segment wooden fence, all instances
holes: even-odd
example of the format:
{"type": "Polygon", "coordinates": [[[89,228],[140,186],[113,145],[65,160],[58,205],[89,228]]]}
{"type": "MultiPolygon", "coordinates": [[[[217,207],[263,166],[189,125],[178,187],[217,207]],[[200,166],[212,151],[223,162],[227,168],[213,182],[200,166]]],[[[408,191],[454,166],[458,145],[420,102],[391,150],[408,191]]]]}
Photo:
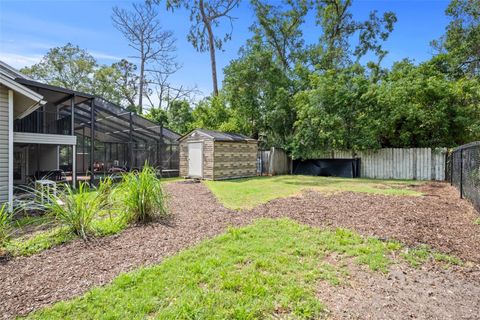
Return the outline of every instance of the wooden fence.
{"type": "Polygon", "coordinates": [[[429,180],[445,180],[445,169],[447,148],[441,148],[433,149],[429,148],[386,148],[377,150],[351,152],[353,151],[338,151],[326,152],[317,158],[360,158],[360,177],[366,178],[387,179],[406,179],[429,180]]]}
{"type": "MultiPolygon", "coordinates": [[[[446,160],[447,148],[441,148],[433,149],[431,148],[384,148],[379,150],[359,151],[355,152],[349,151],[334,151],[318,154],[317,159],[343,159],[360,158],[360,177],[366,178],[383,179],[405,179],[428,180],[437,180],[441,181],[445,180],[446,160]]],[[[290,174],[291,159],[287,155],[284,150],[277,148],[273,148],[270,150],[258,152],[257,171],[259,175],[269,175],[290,174]]]]}
{"type": "Polygon", "coordinates": [[[260,175],[276,175],[289,174],[290,172],[291,160],[283,149],[277,148],[272,148],[269,150],[258,151],[257,162],[257,173],[260,175]]]}

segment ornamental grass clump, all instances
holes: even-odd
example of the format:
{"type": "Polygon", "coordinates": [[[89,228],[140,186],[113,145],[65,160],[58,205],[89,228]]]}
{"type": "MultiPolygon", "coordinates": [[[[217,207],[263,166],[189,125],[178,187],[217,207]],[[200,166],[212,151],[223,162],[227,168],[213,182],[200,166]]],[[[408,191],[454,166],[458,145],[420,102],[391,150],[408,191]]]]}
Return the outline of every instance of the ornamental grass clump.
{"type": "Polygon", "coordinates": [[[165,205],[165,196],[164,196],[160,180],[157,176],[155,169],[146,164],[140,172],[130,172],[124,175],[119,190],[121,194],[129,222],[140,222],[142,223],[152,221],[155,217],[166,218],[168,215],[165,205]]]}
{"type": "Polygon", "coordinates": [[[5,246],[6,244],[10,239],[13,229],[12,223],[13,217],[13,213],[9,211],[9,209],[6,203],[1,206],[0,207],[0,250],[1,252],[1,248],[5,246]]]}
{"type": "Polygon", "coordinates": [[[92,224],[96,214],[105,209],[109,204],[109,194],[111,190],[111,179],[106,179],[100,182],[98,190],[92,190],[86,183],[81,182],[76,190],[67,184],[63,190],[57,194],[52,193],[48,195],[48,199],[45,205],[46,209],[58,223],[68,228],[74,234],[85,240],[95,233],[92,224]]]}

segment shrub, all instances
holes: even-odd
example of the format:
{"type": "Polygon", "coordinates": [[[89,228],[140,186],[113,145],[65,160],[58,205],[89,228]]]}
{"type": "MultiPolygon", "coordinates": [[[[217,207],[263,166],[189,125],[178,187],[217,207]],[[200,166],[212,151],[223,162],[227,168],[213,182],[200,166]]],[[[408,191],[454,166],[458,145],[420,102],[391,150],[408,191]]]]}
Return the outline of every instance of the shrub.
{"type": "Polygon", "coordinates": [[[128,220],[138,222],[147,222],[153,220],[156,216],[165,217],[168,215],[164,201],[164,196],[160,181],[161,180],[157,178],[155,169],[146,164],[140,172],[132,172],[125,174],[119,188],[125,207],[128,220]]]}
{"type": "Polygon", "coordinates": [[[111,189],[111,179],[106,179],[100,183],[98,190],[94,192],[90,189],[86,183],[81,182],[77,190],[67,185],[64,190],[56,194],[49,194],[47,204],[45,205],[47,209],[59,223],[67,227],[71,232],[85,240],[94,232],[92,225],[92,221],[97,213],[105,208],[109,203],[109,193],[111,189]]]}
{"type": "Polygon", "coordinates": [[[0,248],[4,246],[9,240],[13,229],[12,225],[12,221],[13,213],[8,210],[8,207],[6,203],[0,207],[0,248]]]}

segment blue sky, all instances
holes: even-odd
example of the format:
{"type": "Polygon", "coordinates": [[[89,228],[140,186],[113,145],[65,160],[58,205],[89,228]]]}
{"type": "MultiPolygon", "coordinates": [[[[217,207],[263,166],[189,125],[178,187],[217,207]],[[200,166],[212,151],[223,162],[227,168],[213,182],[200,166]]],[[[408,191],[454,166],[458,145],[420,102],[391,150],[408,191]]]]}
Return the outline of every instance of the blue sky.
{"type": "MultiPolygon", "coordinates": [[[[35,63],[51,48],[71,42],[89,51],[101,63],[110,64],[122,58],[131,56],[132,52],[127,43],[111,23],[111,10],[114,5],[128,8],[132,1],[80,1],[58,0],[52,1],[0,0],[0,59],[17,68],[35,63]]],[[[365,19],[371,10],[377,10],[381,13],[390,10],[397,14],[398,21],[390,38],[383,46],[390,52],[383,63],[388,66],[394,62],[407,57],[419,62],[429,59],[433,55],[429,42],[443,34],[448,21],[443,12],[449,2],[444,0],[354,0],[352,11],[355,19],[365,19]]],[[[196,86],[207,96],[212,90],[209,57],[208,53],[197,53],[186,38],[189,27],[188,13],[184,11],[166,12],[163,6],[159,7],[161,20],[165,29],[172,30],[177,38],[177,57],[183,67],[173,78],[173,83],[189,86],[196,86]]],[[[228,65],[229,61],[236,58],[239,49],[251,35],[248,29],[253,20],[253,15],[247,0],[243,0],[241,6],[234,11],[235,20],[232,40],[225,45],[223,52],[217,52],[219,79],[223,79],[222,68],[228,65]]],[[[308,16],[304,29],[305,40],[308,44],[317,41],[320,31],[314,24],[314,14],[308,16]]]]}

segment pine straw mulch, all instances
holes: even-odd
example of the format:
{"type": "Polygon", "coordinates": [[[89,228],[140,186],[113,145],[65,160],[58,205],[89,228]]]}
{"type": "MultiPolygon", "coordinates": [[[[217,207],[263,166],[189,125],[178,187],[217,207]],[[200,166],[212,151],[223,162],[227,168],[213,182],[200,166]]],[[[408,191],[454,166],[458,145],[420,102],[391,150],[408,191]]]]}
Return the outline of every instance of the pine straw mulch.
{"type": "Polygon", "coordinates": [[[333,318],[403,318],[411,315],[415,318],[451,318],[458,312],[467,319],[476,317],[480,312],[480,226],[473,223],[477,214],[467,202],[459,199],[455,190],[445,183],[430,183],[415,187],[421,190],[425,195],[420,197],[406,197],[371,195],[356,193],[340,193],[326,196],[312,191],[307,191],[298,196],[275,200],[249,211],[233,212],[221,206],[203,184],[179,182],[168,184],[169,204],[173,217],[169,223],[152,223],[146,226],[137,226],[129,228],[118,235],[100,239],[87,243],[77,241],[28,257],[19,257],[0,264],[0,302],[0,318],[6,319],[25,314],[56,302],[80,295],[94,286],[106,284],[119,274],[136,268],[161,262],[164,258],[194,244],[223,232],[229,225],[244,225],[259,217],[289,217],[314,226],[351,228],[363,234],[389,239],[396,239],[411,246],[426,244],[440,251],[455,255],[469,262],[468,267],[456,267],[445,270],[435,265],[424,266],[421,270],[411,268],[405,265],[393,270],[389,276],[379,275],[370,277],[355,271],[351,278],[362,284],[358,287],[344,286],[327,289],[319,286],[319,298],[326,302],[333,318]],[[435,302],[436,310],[421,307],[423,302],[435,302]],[[418,301],[416,305],[402,302],[402,296],[418,301]],[[401,280],[392,283],[391,278],[401,273],[401,280]],[[418,283],[420,278],[423,285],[405,285],[418,283]],[[436,288],[431,294],[426,288],[436,288]],[[336,302],[336,296],[344,298],[336,302]]]}

